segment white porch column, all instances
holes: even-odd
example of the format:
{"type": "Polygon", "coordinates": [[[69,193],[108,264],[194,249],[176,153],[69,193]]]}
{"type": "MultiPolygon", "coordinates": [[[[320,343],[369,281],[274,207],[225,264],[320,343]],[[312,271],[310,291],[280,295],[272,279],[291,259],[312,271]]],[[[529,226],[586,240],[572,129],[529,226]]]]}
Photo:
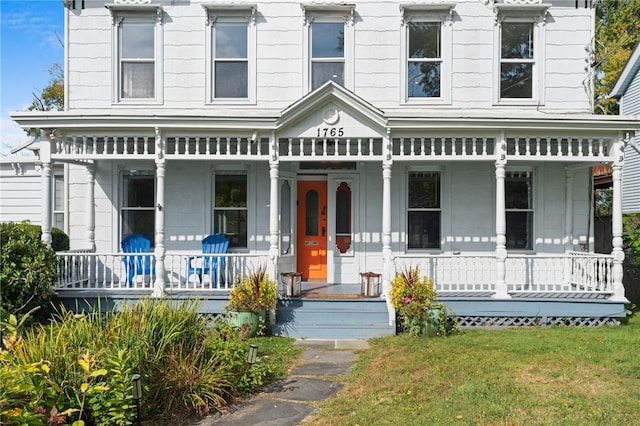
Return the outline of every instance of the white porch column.
{"type": "Polygon", "coordinates": [[[612,251],[613,263],[613,294],[609,300],[616,301],[628,302],[623,284],[623,264],[625,256],[623,249],[623,241],[622,237],[623,233],[622,214],[622,188],[621,184],[622,172],[624,161],[624,141],[621,137],[615,144],[613,148],[614,160],[612,167],[613,198],[612,203],[612,243],[613,247],[612,251]]]}
{"type": "Polygon", "coordinates": [[[88,248],[90,248],[91,252],[94,252],[96,247],[95,244],[95,168],[94,164],[88,164],[86,168],[87,186],[87,236],[88,248]]]}
{"type": "Polygon", "coordinates": [[[505,170],[506,162],[506,143],[502,137],[502,141],[497,144],[496,148],[498,156],[495,164],[496,186],[496,268],[497,274],[495,294],[491,297],[498,299],[508,299],[512,297],[507,292],[506,275],[506,260],[507,256],[506,241],[506,219],[505,196],[505,178],[506,174],[505,170]]]}
{"type": "Polygon", "coordinates": [[[155,207],[155,248],[154,252],[155,258],[155,271],[156,275],[152,297],[161,297],[164,295],[165,281],[165,269],[164,265],[165,251],[164,239],[165,229],[165,216],[164,212],[165,204],[165,182],[166,166],[164,156],[164,145],[162,137],[158,128],[156,128],[156,161],[156,199],[157,203],[155,207]]]}
{"type": "Polygon", "coordinates": [[[279,255],[279,223],[278,219],[279,207],[279,165],[276,159],[275,161],[270,161],[270,204],[269,208],[270,218],[270,243],[269,256],[272,267],[270,274],[273,280],[277,280],[277,263],[279,255]]]}
{"type": "Polygon", "coordinates": [[[51,152],[51,143],[49,129],[40,130],[40,157],[42,169],[41,178],[41,191],[42,195],[41,218],[41,232],[42,230],[41,240],[46,244],[50,246],[52,241],[51,233],[52,211],[52,189],[51,152]]]}
{"type": "Polygon", "coordinates": [[[383,260],[382,289],[383,296],[385,297],[388,311],[388,321],[391,326],[395,321],[396,314],[388,296],[390,292],[391,281],[394,273],[393,266],[393,260],[391,246],[391,232],[392,228],[391,217],[391,197],[392,159],[391,141],[388,134],[383,141],[383,153],[384,159],[382,163],[383,190],[382,199],[382,256],[383,260]]]}
{"type": "Polygon", "coordinates": [[[573,186],[574,174],[572,169],[565,168],[566,172],[565,207],[565,236],[564,238],[565,252],[573,251],[573,186]]]}

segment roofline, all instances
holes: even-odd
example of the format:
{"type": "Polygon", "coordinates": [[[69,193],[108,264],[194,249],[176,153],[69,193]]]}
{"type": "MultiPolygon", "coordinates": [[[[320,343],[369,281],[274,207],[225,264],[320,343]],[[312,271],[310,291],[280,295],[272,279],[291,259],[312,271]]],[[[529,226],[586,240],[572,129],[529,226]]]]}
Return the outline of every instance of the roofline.
{"type": "MultiPolygon", "coordinates": [[[[25,129],[34,128],[85,131],[125,129],[123,130],[149,130],[154,128],[235,131],[275,131],[289,124],[288,120],[280,121],[280,115],[241,115],[224,117],[180,115],[171,114],[142,117],[138,115],[82,114],[63,112],[31,112],[13,112],[10,117],[25,129]]],[[[418,129],[450,129],[467,130],[482,129],[487,130],[516,129],[542,131],[598,131],[609,132],[616,131],[627,132],[640,131],[640,115],[631,116],[579,114],[575,115],[563,114],[500,116],[493,114],[470,114],[462,115],[452,114],[446,115],[442,112],[435,112],[418,116],[414,114],[408,115],[395,112],[390,114],[380,116],[385,118],[387,128],[391,131],[418,129]]]]}
{"type": "Polygon", "coordinates": [[[612,98],[619,98],[623,96],[634,78],[634,74],[640,69],[640,40],[636,45],[633,51],[618,78],[614,86],[609,95],[612,98]]]}

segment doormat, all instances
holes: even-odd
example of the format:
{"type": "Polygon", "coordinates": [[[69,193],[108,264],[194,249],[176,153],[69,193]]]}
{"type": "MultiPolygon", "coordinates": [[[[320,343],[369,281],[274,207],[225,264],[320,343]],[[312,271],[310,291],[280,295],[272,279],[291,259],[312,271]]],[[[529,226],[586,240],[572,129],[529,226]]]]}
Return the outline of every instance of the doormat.
{"type": "Polygon", "coordinates": [[[323,293],[307,293],[301,295],[302,298],[311,299],[359,299],[364,297],[357,294],[345,294],[327,293],[321,294],[323,293]]]}

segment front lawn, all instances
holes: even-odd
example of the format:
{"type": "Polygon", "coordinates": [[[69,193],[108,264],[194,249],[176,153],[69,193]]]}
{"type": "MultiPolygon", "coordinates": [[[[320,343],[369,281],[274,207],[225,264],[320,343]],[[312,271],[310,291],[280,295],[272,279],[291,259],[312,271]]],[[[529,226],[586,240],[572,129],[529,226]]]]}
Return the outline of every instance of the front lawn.
{"type": "Polygon", "coordinates": [[[534,425],[587,425],[638,424],[640,393],[640,320],[635,316],[628,325],[616,327],[579,328],[575,327],[531,328],[495,330],[472,330],[445,338],[417,338],[406,335],[394,336],[371,340],[371,350],[362,352],[351,375],[346,378],[346,386],[336,397],[322,404],[310,423],[314,425],[534,425]]]}

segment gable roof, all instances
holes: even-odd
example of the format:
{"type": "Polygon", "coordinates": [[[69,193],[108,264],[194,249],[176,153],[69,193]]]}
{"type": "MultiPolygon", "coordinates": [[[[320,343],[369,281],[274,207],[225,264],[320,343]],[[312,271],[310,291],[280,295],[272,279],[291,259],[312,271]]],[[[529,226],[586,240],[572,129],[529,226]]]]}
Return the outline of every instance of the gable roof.
{"type": "Polygon", "coordinates": [[[289,127],[302,120],[317,111],[321,107],[330,103],[334,103],[345,109],[355,112],[360,116],[360,120],[364,120],[375,126],[381,131],[385,130],[387,126],[387,119],[382,111],[344,87],[330,80],[329,81],[292,104],[283,110],[280,117],[277,121],[277,128],[289,127]]]}
{"type": "Polygon", "coordinates": [[[640,69],[640,42],[637,43],[630,57],[618,78],[609,96],[615,98],[619,98],[623,96],[636,75],[640,69]]]}

